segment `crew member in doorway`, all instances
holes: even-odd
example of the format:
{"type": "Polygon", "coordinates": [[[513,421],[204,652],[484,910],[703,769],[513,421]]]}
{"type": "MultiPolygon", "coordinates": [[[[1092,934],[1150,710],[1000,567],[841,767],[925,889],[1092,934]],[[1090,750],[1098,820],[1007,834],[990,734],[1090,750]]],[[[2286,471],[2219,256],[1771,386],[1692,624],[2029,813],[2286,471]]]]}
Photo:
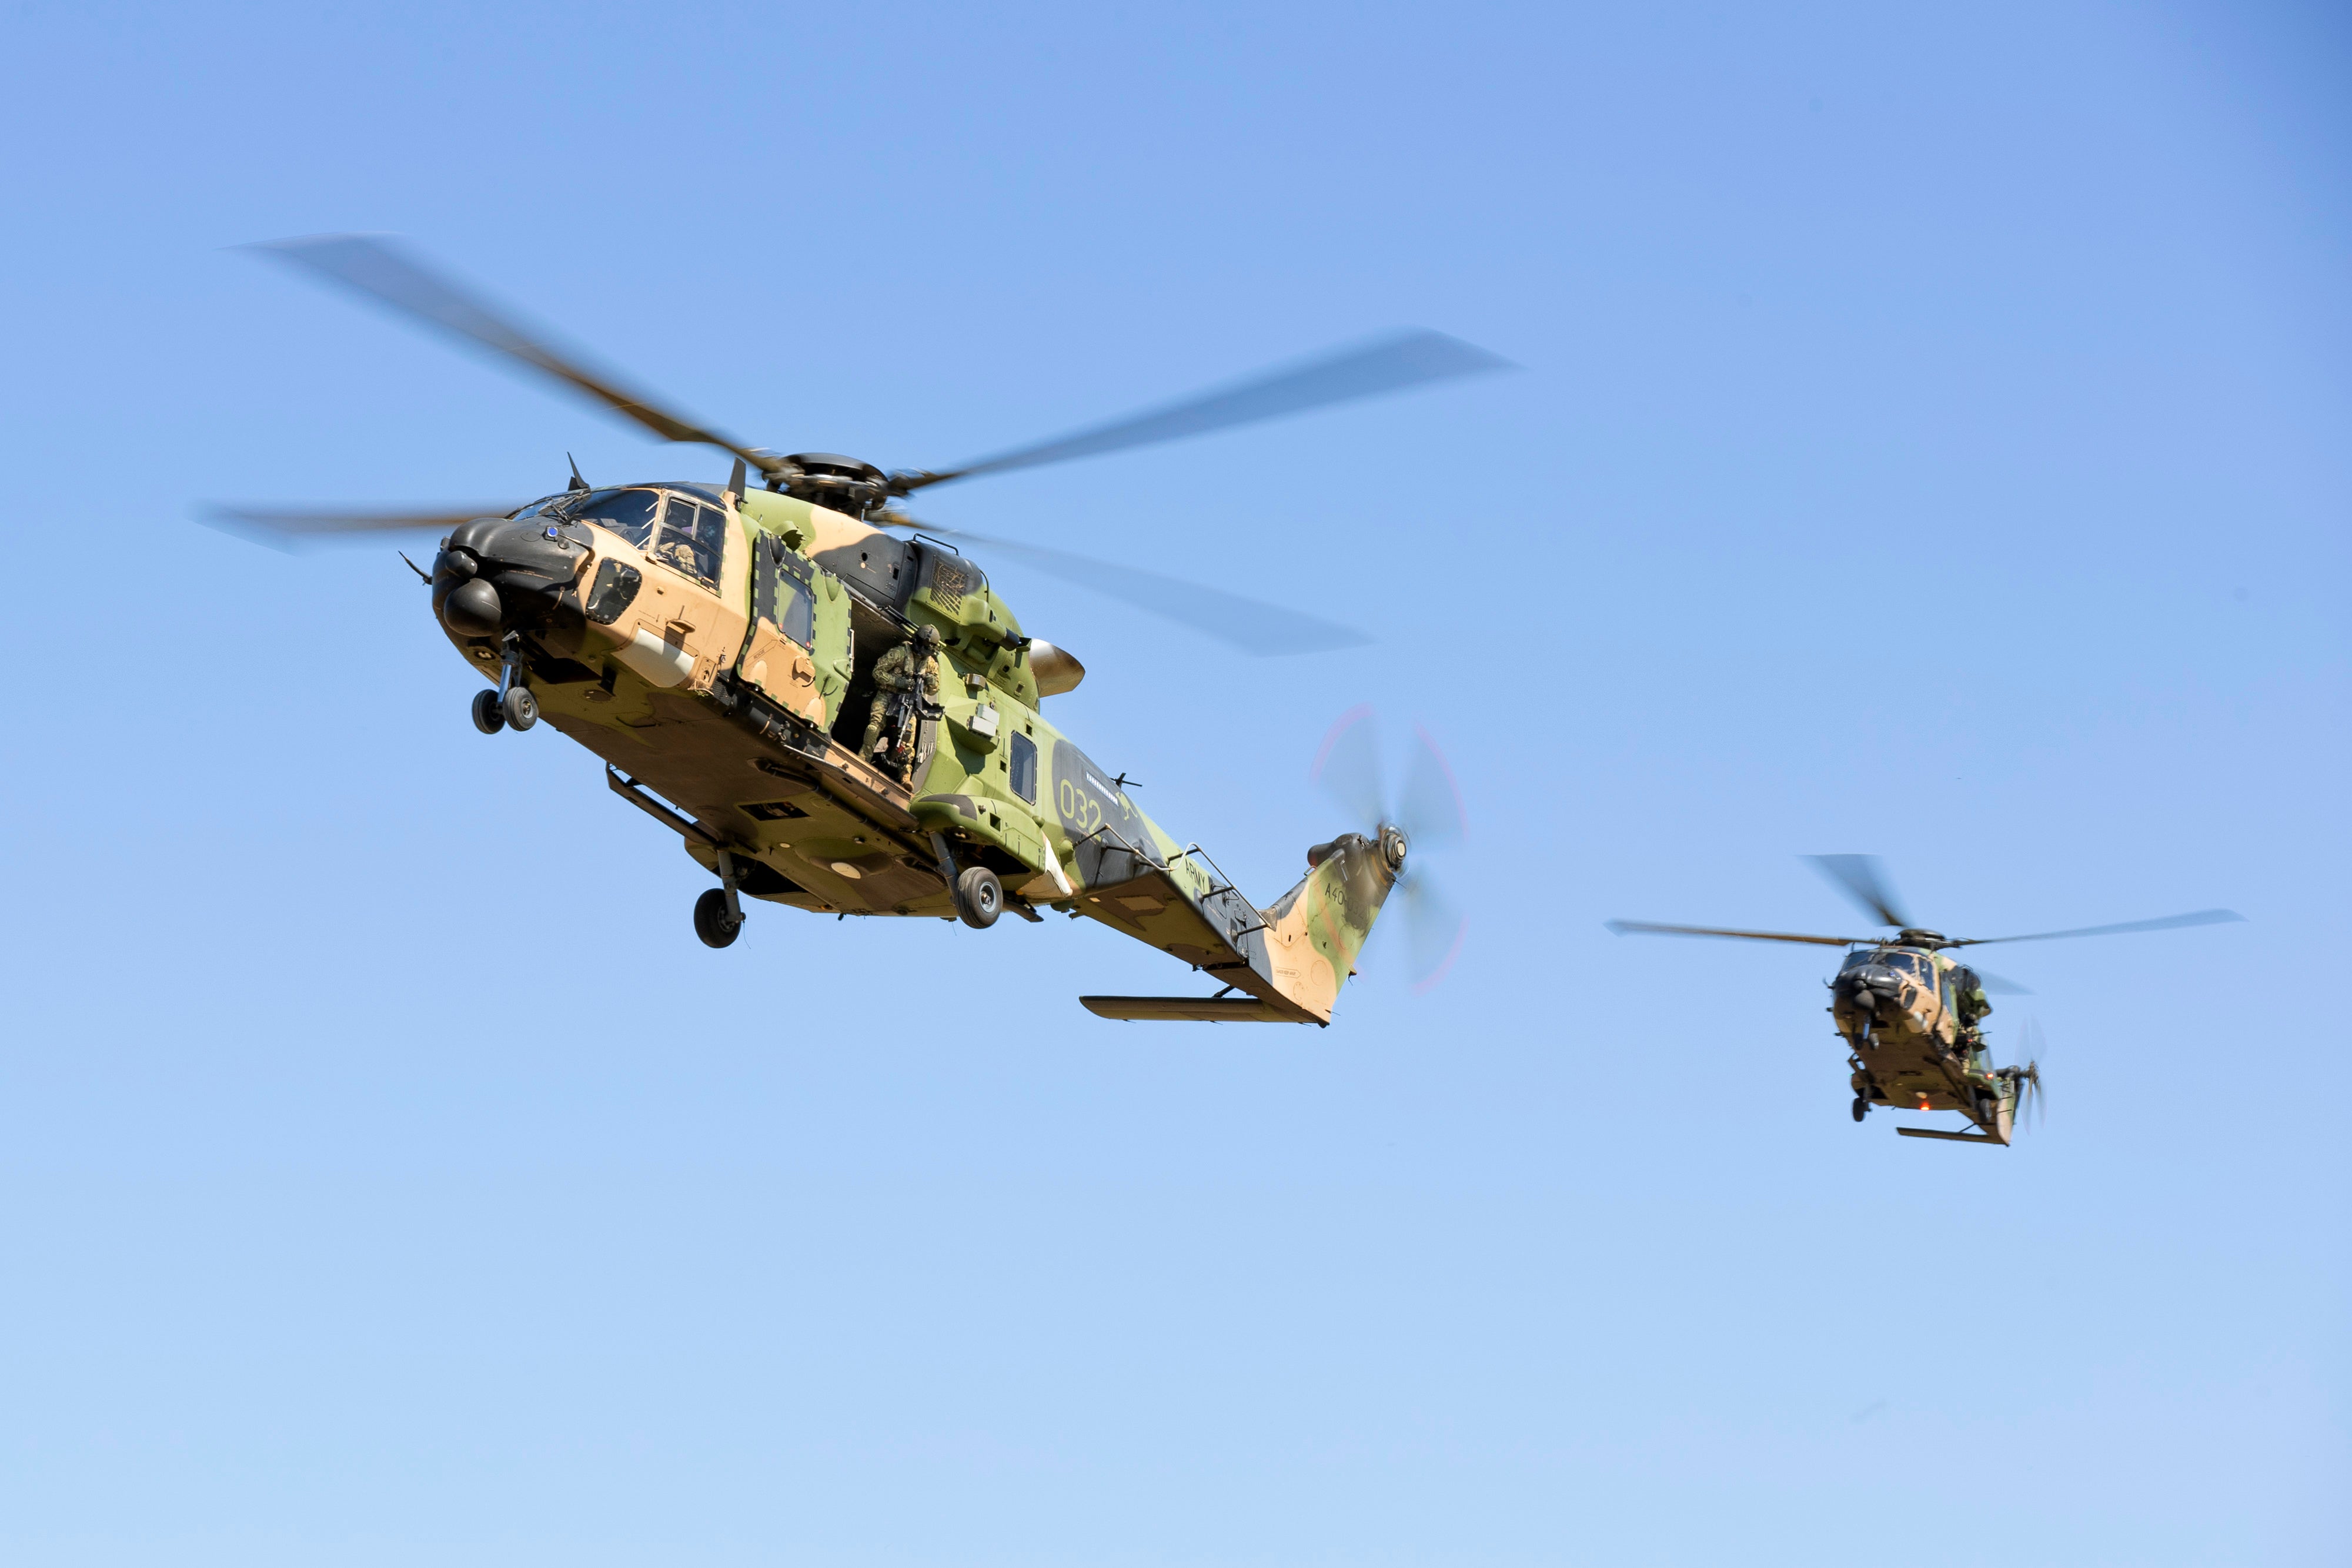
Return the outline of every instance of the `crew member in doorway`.
{"type": "Polygon", "coordinates": [[[1981,978],[1971,970],[1964,967],[1956,970],[1952,977],[1958,1026],[1958,1048],[1965,1055],[1971,1055],[1984,1049],[1981,1029],[1982,1020],[1992,1009],[1992,1005],[1983,988],[1981,978]]]}
{"type": "Polygon", "coordinates": [[[917,710],[921,700],[936,699],[940,688],[937,653],[942,642],[938,629],[927,623],[919,627],[913,638],[887,651],[876,664],[873,674],[877,688],[860,755],[881,760],[880,740],[886,721],[896,714],[897,727],[891,750],[910,752],[917,710]]]}

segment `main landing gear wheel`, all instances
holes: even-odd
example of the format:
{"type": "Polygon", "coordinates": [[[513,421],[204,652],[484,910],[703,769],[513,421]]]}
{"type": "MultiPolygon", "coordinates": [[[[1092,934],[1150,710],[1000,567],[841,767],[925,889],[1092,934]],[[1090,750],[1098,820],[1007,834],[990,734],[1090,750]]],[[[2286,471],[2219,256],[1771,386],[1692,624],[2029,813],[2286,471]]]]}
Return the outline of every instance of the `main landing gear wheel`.
{"type": "Polygon", "coordinates": [[[699,895],[694,907],[693,925],[699,939],[711,948],[726,948],[736,940],[741,930],[741,922],[730,916],[726,894],[723,889],[715,888],[707,890],[699,895]]]}
{"type": "Polygon", "coordinates": [[[519,733],[533,727],[539,718],[539,706],[532,693],[520,685],[509,687],[499,707],[505,723],[519,733]]]}
{"type": "Polygon", "coordinates": [[[487,735],[497,734],[506,727],[507,719],[495,691],[486,690],[475,694],[470,710],[473,724],[482,733],[487,735]]]}
{"type": "Polygon", "coordinates": [[[1852,1117],[1857,1123],[1864,1122],[1869,1108],[1869,1103],[1866,1098],[1857,1095],[1852,1104],[1852,1117]]]}
{"type": "Polygon", "coordinates": [[[984,930],[995,923],[1003,907],[1003,894],[1000,880],[992,871],[983,866],[973,866],[960,873],[955,884],[955,903],[958,915],[968,925],[984,930]]]}

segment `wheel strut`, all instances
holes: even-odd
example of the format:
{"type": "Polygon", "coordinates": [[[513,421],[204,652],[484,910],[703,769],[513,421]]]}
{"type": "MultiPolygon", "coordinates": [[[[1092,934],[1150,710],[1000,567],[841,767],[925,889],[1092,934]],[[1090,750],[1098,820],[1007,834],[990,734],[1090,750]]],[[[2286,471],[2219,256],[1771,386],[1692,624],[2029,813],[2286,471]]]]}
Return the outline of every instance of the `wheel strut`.
{"type": "Polygon", "coordinates": [[[719,876],[728,918],[730,923],[740,926],[745,918],[740,905],[734,858],[729,851],[719,848],[715,854],[716,869],[719,876]]]}
{"type": "Polygon", "coordinates": [[[502,641],[499,679],[494,694],[478,694],[473,709],[476,725],[488,734],[508,727],[520,732],[532,727],[540,716],[536,698],[520,680],[523,657],[520,632],[509,632],[502,641]],[[493,713],[499,722],[488,722],[493,713]]]}

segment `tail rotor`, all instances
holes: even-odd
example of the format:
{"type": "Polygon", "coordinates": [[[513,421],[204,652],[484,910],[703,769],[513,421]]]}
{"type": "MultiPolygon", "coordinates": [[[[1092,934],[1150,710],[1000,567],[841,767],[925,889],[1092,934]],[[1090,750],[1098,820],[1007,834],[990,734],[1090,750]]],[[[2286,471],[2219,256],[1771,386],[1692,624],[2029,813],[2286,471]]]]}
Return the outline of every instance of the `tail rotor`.
{"type": "Polygon", "coordinates": [[[2021,1049],[2026,1059],[2022,1063],[2000,1070],[2000,1075],[2010,1080],[2015,1098],[2014,1121],[2020,1125],[2029,1124],[2039,1132],[2045,1112],[2046,1097],[2038,1061],[2047,1051],[2039,1019],[2029,1018],[2021,1030],[2021,1049]]]}
{"type": "Polygon", "coordinates": [[[1360,706],[1341,716],[1324,737],[1310,775],[1365,835],[1395,856],[1412,990],[1424,993],[1442,981],[1456,961],[1466,936],[1466,918],[1425,866],[1424,853],[1456,850],[1467,841],[1466,817],[1457,779],[1427,729],[1416,724],[1400,792],[1390,792],[1378,717],[1370,706],[1360,706]]]}

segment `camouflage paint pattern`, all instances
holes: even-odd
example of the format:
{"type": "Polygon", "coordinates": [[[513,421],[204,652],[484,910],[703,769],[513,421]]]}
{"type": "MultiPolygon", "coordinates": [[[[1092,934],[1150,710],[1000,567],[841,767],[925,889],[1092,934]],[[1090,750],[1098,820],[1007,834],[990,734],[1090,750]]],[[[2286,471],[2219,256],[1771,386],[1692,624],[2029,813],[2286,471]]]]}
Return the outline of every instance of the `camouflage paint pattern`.
{"type": "MultiPolygon", "coordinates": [[[[944,833],[960,865],[987,864],[999,873],[1011,902],[1099,920],[1256,1000],[1237,1016],[1325,1024],[1395,880],[1402,849],[1348,834],[1270,909],[1259,910],[1194,846],[1181,846],[1137,807],[1121,786],[1044,718],[1020,624],[975,561],[926,547],[898,607],[877,604],[872,589],[858,615],[882,615],[900,636],[927,622],[939,628],[941,723],[925,723],[908,783],[879,770],[831,734],[857,671],[850,584],[817,559],[908,560],[908,546],[864,523],[793,497],[759,491],[726,497],[730,529],[717,584],[706,584],[598,526],[557,624],[542,634],[524,676],[548,724],[688,817],[734,856],[741,895],[825,914],[953,918],[954,905],[929,835],[944,833]],[[755,551],[789,552],[814,601],[811,645],[796,644],[772,618],[752,615],[755,551]],[[606,561],[637,573],[640,586],[624,608],[600,623],[582,612],[606,561]]],[[[497,680],[499,653],[490,640],[449,635],[486,679],[497,680]]],[[[689,836],[687,852],[715,874],[716,848],[689,836]]]]}
{"type": "Polygon", "coordinates": [[[1865,967],[1895,975],[1899,987],[1874,1009],[1860,1007],[1847,988],[1837,986],[1831,1009],[1838,1032],[1849,1046],[1853,1087],[1858,1098],[1904,1110],[1959,1112],[1986,1134],[2005,1145],[2011,1136],[2018,1091],[2014,1080],[1996,1072],[1982,1044],[1965,1038],[1955,984],[1967,967],[1939,951],[1890,943],[1852,953],[1839,972],[1842,978],[1865,967]]]}

